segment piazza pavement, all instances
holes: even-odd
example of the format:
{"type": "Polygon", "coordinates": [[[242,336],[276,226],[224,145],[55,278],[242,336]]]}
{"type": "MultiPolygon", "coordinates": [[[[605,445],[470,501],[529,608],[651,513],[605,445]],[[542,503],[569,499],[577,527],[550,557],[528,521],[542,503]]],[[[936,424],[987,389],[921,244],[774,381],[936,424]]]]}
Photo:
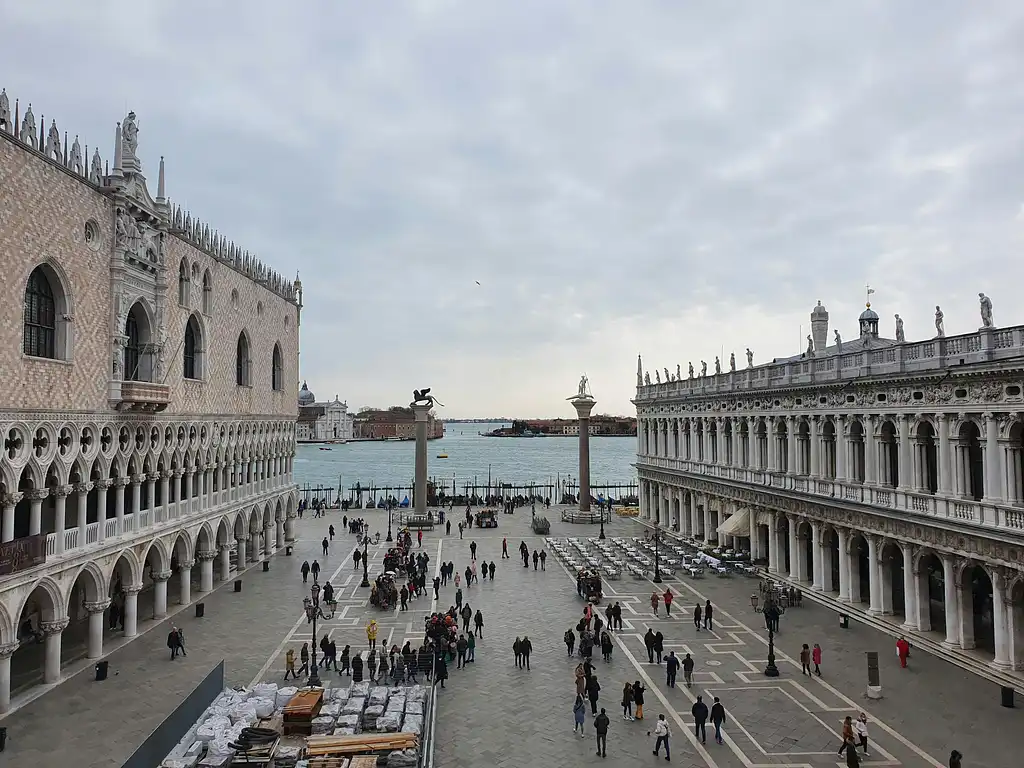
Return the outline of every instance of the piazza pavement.
{"type": "MultiPolygon", "coordinates": [[[[672,729],[672,764],[715,768],[812,767],[846,765],[836,754],[842,717],[867,712],[872,751],[865,766],[945,766],[951,747],[961,750],[969,767],[1005,768],[1019,761],[1014,734],[1024,723],[1021,710],[1000,707],[998,688],[937,658],[915,652],[907,670],[900,670],[891,638],[855,622],[843,630],[833,612],[810,601],[785,613],[775,647],[781,676],[772,680],[762,675],[768,647],[762,621],[749,604],[758,581],[742,578],[665,579],[676,596],[671,618],[651,615],[649,600],[654,584],[630,577],[606,584],[606,599],[622,603],[625,629],[617,634],[611,663],[594,658],[602,689],[600,702],[611,718],[607,759],[596,758],[589,707],[586,739],[572,735],[573,672],[577,659],[568,659],[561,635],[577,621],[583,606],[571,575],[549,556],[545,572],[523,567],[516,555],[521,540],[533,549],[544,541],[530,532],[530,510],[498,516],[499,529],[445,536],[442,526],[424,535],[423,550],[429,554],[431,575],[442,558],[463,571],[469,561],[469,541],[477,541],[479,560],[497,561],[496,579],[464,589],[464,600],[483,611],[485,624],[474,663],[459,671],[452,663],[447,687],[439,697],[435,764],[441,768],[608,765],[613,767],[666,764],[651,754],[653,742],[645,733],[664,712],[672,729]],[[648,626],[664,632],[666,652],[691,653],[696,661],[695,689],[666,687],[663,667],[647,663],[642,637],[648,626]],[[690,726],[690,710],[695,695],[720,696],[727,710],[726,744],[697,744],[690,726]],[[639,680],[647,687],[644,721],[623,722],[619,695],[624,682],[639,680]],[[823,646],[823,679],[802,677],[797,659],[802,642],[823,646]],[[878,651],[884,699],[866,700],[866,652],[878,651]],[[696,631],[690,615],[695,602],[708,599],[716,606],[714,631],[696,631]],[[534,648],[531,671],[517,670],[511,647],[516,635],[529,634],[534,648]],[[512,560],[500,560],[502,536],[508,536],[512,560]]],[[[230,686],[284,678],[284,651],[311,637],[300,604],[308,589],[298,572],[301,561],[318,559],[337,591],[338,611],[323,627],[341,647],[365,648],[365,625],[372,616],[380,623],[379,646],[421,641],[423,616],[454,603],[454,584],[443,587],[437,605],[428,596],[411,601],[411,611],[383,613],[370,606],[351,557],[356,538],[342,530],[340,511],[297,521],[294,555],[277,554],[266,574],[257,566],[242,575],[243,592],[233,593],[230,581],[203,598],[207,616],[198,620],[190,607],[149,628],[145,635],[109,654],[110,678],[97,683],[85,663],[79,673],[0,720],[9,736],[4,763],[45,768],[69,765],[118,768],[134,749],[222,658],[230,686]],[[171,622],[184,628],[189,656],[170,662],[165,642],[171,622]],[[320,542],[332,522],[338,533],[329,557],[321,557],[320,542]]],[[[382,536],[380,546],[370,548],[372,570],[379,572],[385,547],[386,513],[358,510],[382,536]]],[[[597,535],[597,527],[562,524],[555,508],[548,512],[554,537],[597,535]]],[[[605,532],[611,537],[643,534],[640,522],[615,517],[605,532]]],[[[332,673],[323,676],[328,686],[338,677],[332,673]]]]}

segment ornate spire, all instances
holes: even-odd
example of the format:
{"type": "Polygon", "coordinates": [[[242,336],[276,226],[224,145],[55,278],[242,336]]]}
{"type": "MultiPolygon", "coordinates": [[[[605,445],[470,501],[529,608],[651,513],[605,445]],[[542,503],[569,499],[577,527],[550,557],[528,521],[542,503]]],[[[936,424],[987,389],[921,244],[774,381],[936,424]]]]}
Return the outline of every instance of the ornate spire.
{"type": "Polygon", "coordinates": [[[159,203],[166,203],[165,190],[165,164],[164,157],[161,155],[159,164],[158,183],[156,202],[159,203]]]}
{"type": "Polygon", "coordinates": [[[117,123],[115,133],[115,151],[113,163],[114,163],[111,173],[112,176],[119,177],[123,176],[122,165],[123,160],[122,141],[122,134],[121,123],[117,123]]]}

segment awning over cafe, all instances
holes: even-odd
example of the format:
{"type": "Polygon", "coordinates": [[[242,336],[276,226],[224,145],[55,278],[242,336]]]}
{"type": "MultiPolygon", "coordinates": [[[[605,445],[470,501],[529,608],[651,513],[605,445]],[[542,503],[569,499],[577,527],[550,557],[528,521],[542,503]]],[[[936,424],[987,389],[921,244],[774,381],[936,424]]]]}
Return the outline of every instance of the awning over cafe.
{"type": "Polygon", "coordinates": [[[749,510],[746,508],[741,508],[740,510],[726,518],[717,529],[720,535],[739,537],[749,537],[750,533],[749,528],[749,510]]]}

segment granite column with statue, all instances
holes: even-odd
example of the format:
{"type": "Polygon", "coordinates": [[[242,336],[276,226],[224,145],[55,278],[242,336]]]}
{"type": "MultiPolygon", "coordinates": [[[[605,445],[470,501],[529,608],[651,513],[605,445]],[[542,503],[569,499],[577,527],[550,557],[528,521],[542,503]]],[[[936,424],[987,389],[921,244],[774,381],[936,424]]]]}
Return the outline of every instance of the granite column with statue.
{"type": "Polygon", "coordinates": [[[428,446],[427,439],[428,417],[434,403],[414,403],[410,404],[415,414],[415,455],[414,496],[414,510],[417,515],[426,515],[427,509],[428,446]]]}
{"type": "Polygon", "coordinates": [[[576,410],[578,419],[579,433],[579,511],[584,512],[590,512],[590,466],[589,443],[589,427],[590,417],[596,401],[589,392],[587,376],[581,378],[578,394],[568,399],[576,410]]]}

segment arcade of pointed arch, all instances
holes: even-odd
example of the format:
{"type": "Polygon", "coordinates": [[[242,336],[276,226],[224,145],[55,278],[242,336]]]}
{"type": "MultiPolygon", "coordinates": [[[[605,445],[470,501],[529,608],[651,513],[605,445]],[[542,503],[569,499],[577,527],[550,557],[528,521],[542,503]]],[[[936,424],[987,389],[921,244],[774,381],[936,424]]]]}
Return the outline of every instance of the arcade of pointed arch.
{"type": "Polygon", "coordinates": [[[158,537],[116,550],[101,558],[88,561],[75,570],[42,576],[0,596],[0,645],[16,644],[16,624],[11,617],[21,617],[30,601],[38,603],[42,624],[59,624],[69,619],[73,597],[77,587],[83,588],[86,603],[105,609],[114,593],[122,590],[137,591],[142,588],[147,564],[151,569],[151,573],[169,575],[173,562],[189,567],[198,559],[212,559],[218,551],[230,547],[231,540],[245,540],[257,536],[294,514],[298,504],[298,495],[293,489],[265,502],[229,512],[211,520],[197,521],[163,533],[158,537]]]}

